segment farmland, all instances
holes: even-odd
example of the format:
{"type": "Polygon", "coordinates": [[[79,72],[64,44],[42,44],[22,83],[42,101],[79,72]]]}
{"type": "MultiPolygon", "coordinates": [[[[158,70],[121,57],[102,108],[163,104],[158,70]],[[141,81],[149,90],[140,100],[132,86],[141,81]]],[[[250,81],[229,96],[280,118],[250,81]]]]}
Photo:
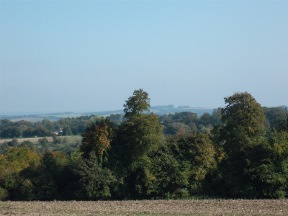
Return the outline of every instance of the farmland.
{"type": "Polygon", "coordinates": [[[9,148],[21,145],[23,143],[29,143],[30,147],[34,148],[40,152],[51,151],[57,151],[65,153],[67,153],[77,149],[79,144],[81,143],[81,138],[80,134],[75,136],[59,136],[52,138],[54,137],[37,137],[29,138],[7,139],[0,139],[0,153],[2,153],[6,152],[9,148]],[[11,143],[15,143],[13,144],[11,146],[11,143]]]}
{"type": "MultiPolygon", "coordinates": [[[[29,141],[33,143],[33,144],[37,144],[39,141],[39,139],[46,138],[47,138],[48,142],[52,142],[53,140],[54,139],[50,136],[51,137],[40,137],[24,138],[17,138],[17,140],[20,144],[21,143],[25,141],[29,141]]],[[[58,138],[63,139],[65,139],[67,143],[74,143],[78,141],[81,141],[81,136],[63,136],[58,138]]],[[[6,142],[10,142],[14,139],[0,139],[0,144],[2,144],[6,142]]]]}
{"type": "Polygon", "coordinates": [[[0,202],[0,215],[41,215],[45,216],[64,215],[75,215],[79,216],[84,215],[162,215],[288,215],[288,200],[284,199],[280,200],[159,200],[149,201],[145,200],[141,201],[98,201],[92,202],[76,201],[64,202],[60,201],[44,202],[0,202]]]}

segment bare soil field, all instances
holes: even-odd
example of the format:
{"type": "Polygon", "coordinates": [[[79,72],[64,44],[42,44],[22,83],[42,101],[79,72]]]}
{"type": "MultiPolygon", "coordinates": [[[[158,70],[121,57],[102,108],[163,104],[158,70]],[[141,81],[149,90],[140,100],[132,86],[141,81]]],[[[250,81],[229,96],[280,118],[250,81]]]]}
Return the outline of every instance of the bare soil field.
{"type": "Polygon", "coordinates": [[[77,216],[92,215],[137,215],[141,216],[156,215],[202,215],[274,215],[288,215],[288,199],[278,200],[214,200],[177,200],[129,201],[97,201],[93,202],[79,201],[68,201],[64,202],[60,201],[44,202],[37,201],[31,202],[13,202],[9,201],[5,202],[0,202],[0,215],[6,215],[57,216],[68,216],[73,215],[77,216]]]}

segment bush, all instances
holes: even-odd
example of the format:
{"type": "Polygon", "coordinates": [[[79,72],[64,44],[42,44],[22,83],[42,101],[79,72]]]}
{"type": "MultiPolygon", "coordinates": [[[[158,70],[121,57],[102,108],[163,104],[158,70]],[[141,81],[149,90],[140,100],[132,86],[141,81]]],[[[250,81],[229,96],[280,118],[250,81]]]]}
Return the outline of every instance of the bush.
{"type": "Polygon", "coordinates": [[[0,200],[3,201],[7,200],[8,199],[8,195],[9,195],[7,190],[2,188],[1,186],[0,188],[0,200]]]}

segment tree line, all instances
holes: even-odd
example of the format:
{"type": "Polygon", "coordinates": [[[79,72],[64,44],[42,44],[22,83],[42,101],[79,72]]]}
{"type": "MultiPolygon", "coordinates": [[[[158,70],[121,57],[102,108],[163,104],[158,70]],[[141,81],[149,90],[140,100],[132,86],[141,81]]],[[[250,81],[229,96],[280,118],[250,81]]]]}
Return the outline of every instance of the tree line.
{"type": "Polygon", "coordinates": [[[14,122],[6,119],[0,120],[0,138],[4,139],[7,138],[22,138],[41,137],[52,136],[53,134],[62,135],[78,135],[82,134],[89,123],[95,116],[83,116],[75,118],[65,118],[54,122],[46,119],[42,120],[43,121],[33,123],[28,121],[23,120],[14,122]]]}
{"type": "MultiPolygon", "coordinates": [[[[89,116],[85,116],[69,118],[64,118],[57,121],[52,121],[45,119],[39,122],[35,122],[35,123],[23,120],[14,122],[10,120],[4,119],[0,119],[0,139],[12,139],[23,138],[44,137],[57,135],[60,136],[81,135],[89,124],[99,117],[93,115],[89,116]]],[[[190,112],[181,112],[162,115],[159,115],[160,122],[163,127],[163,131],[164,135],[172,135],[190,133],[206,133],[211,131],[215,125],[221,124],[221,108],[214,110],[212,114],[206,113],[199,117],[196,113],[190,112]]],[[[287,118],[287,108],[281,107],[271,107],[273,108],[262,107],[265,117],[265,128],[267,129],[274,128],[278,130],[285,130],[287,118]]],[[[108,118],[114,125],[120,125],[123,120],[123,115],[119,114],[111,114],[108,118]]]]}
{"type": "Polygon", "coordinates": [[[199,118],[192,113],[177,113],[173,115],[158,116],[149,112],[150,100],[148,93],[140,89],[134,91],[133,95],[126,100],[124,107],[124,116],[116,121],[110,118],[96,118],[88,123],[82,134],[82,141],[78,150],[68,154],[48,151],[40,153],[26,144],[10,148],[4,154],[0,154],[0,200],[87,200],[128,199],[161,199],[197,197],[249,198],[282,198],[287,197],[288,189],[288,117],[287,110],[280,108],[275,109],[267,108],[262,108],[252,95],[246,92],[242,93],[237,93],[225,99],[226,107],[216,110],[211,114],[205,114],[199,118]]]}

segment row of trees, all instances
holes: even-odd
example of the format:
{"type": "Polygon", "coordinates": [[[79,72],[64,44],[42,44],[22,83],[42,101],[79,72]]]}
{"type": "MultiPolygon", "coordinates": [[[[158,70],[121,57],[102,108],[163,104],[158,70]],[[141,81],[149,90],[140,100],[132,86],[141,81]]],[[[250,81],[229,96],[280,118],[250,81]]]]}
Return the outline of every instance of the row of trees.
{"type": "MultiPolygon", "coordinates": [[[[17,138],[40,137],[51,136],[58,132],[61,135],[80,135],[84,132],[86,127],[98,117],[96,116],[83,116],[75,118],[66,118],[56,121],[50,121],[46,119],[35,123],[23,120],[14,122],[9,120],[0,120],[0,138],[17,138]]],[[[221,108],[214,110],[212,114],[206,113],[199,117],[196,113],[188,112],[173,113],[159,116],[159,120],[163,126],[163,133],[166,135],[178,135],[190,133],[208,133],[217,125],[221,124],[221,108]]],[[[283,107],[276,107],[270,108],[262,107],[265,117],[264,124],[266,129],[273,128],[279,131],[287,129],[287,117],[288,111],[283,107]]],[[[112,114],[108,117],[112,123],[119,126],[123,120],[123,114],[112,114]]]]}
{"type": "Polygon", "coordinates": [[[42,120],[43,121],[33,123],[28,121],[23,120],[14,122],[6,119],[0,121],[0,138],[17,138],[40,137],[51,136],[56,133],[59,133],[59,135],[79,135],[83,133],[88,125],[95,116],[82,116],[75,118],[66,118],[53,122],[46,119],[42,120]]]}
{"type": "MultiPolygon", "coordinates": [[[[178,133],[172,133],[167,136],[163,135],[163,126],[158,116],[149,112],[150,100],[148,94],[141,89],[134,91],[133,95],[129,97],[124,106],[124,120],[119,124],[114,124],[107,118],[97,119],[87,127],[82,136],[82,143],[78,151],[68,155],[57,152],[48,152],[41,154],[26,146],[12,148],[5,154],[0,155],[0,198],[15,200],[46,200],[61,199],[66,200],[133,199],[168,198],[182,198],[196,196],[227,197],[240,198],[280,198],[288,196],[288,117],[277,127],[267,127],[263,109],[249,93],[237,93],[225,99],[226,106],[213,114],[220,117],[209,130],[182,130],[178,133]]],[[[183,114],[179,121],[191,122],[193,115],[183,114]]],[[[205,126],[204,119],[211,116],[200,119],[205,126]]]]}

